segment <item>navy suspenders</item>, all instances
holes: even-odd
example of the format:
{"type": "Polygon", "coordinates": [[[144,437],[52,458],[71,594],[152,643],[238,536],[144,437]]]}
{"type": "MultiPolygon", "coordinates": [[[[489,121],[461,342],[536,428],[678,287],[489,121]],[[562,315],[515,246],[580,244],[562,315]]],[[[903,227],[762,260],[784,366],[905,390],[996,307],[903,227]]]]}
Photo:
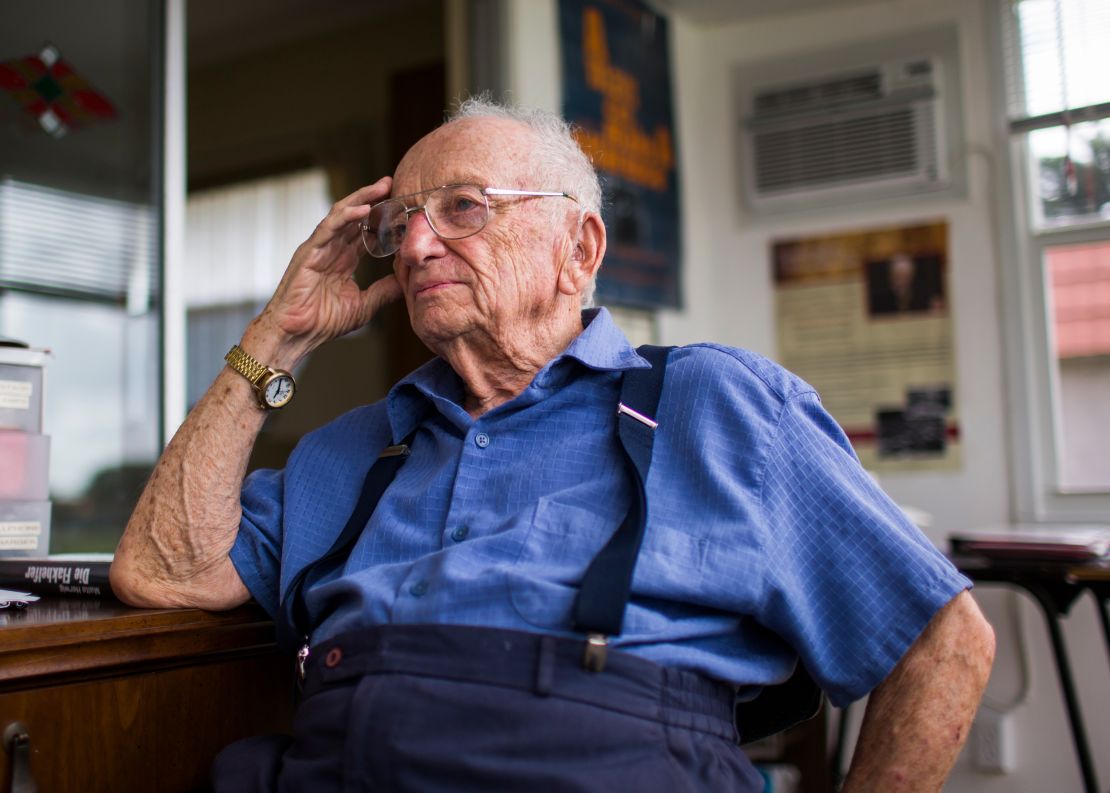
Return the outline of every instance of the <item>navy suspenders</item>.
{"type": "MultiPolygon", "coordinates": [[[[630,369],[623,374],[618,412],[618,435],[634,487],[632,502],[623,522],[589,566],[582,581],[573,612],[574,628],[587,636],[582,665],[600,673],[605,665],[609,636],[620,635],[634,571],[647,519],[646,485],[657,423],[654,419],[662,391],[668,357],[673,347],[642,346],[636,351],[651,363],[651,369],[630,369]]],[[[280,603],[284,618],[278,621],[278,639],[285,647],[299,647],[298,665],[302,678],[308,652],[309,618],[303,596],[309,587],[348,556],[385,491],[408,456],[415,430],[400,444],[385,448],[369,469],[354,511],[328,552],[296,574],[280,603]]],[[[799,663],[793,677],[782,685],[768,687],[752,702],[737,704],[737,714],[745,743],[775,733],[816,714],[823,695],[799,663]]]]}
{"type": "MultiPolygon", "coordinates": [[[[622,524],[588,568],[576,602],[574,620],[576,628],[589,635],[584,664],[598,672],[603,668],[608,636],[620,634],[633,573],[644,531],[647,504],[644,489],[650,464],[656,423],[653,419],[662,390],[666,358],[672,348],[644,345],[637,351],[652,364],[651,369],[631,369],[623,375],[618,413],[618,433],[634,483],[632,504],[622,524]]],[[[300,571],[287,588],[280,605],[285,619],[278,621],[279,641],[287,647],[300,647],[298,657],[301,672],[307,653],[307,638],[310,632],[309,619],[303,596],[308,587],[347,557],[369,520],[379,500],[407,457],[415,431],[399,445],[387,447],[368,470],[355,510],[327,553],[300,571]]]]}
{"type": "Polygon", "coordinates": [[[643,345],[637,351],[652,364],[651,369],[632,369],[624,373],[618,410],[618,435],[634,485],[631,505],[622,524],[587,568],[576,600],[573,617],[575,629],[588,635],[583,664],[596,672],[604,668],[609,635],[620,635],[634,570],[647,520],[646,485],[657,423],[654,419],[662,390],[667,358],[672,348],[643,345]]]}
{"type": "Polygon", "coordinates": [[[298,572],[287,589],[281,603],[284,619],[277,621],[278,642],[287,647],[298,647],[299,671],[303,678],[303,666],[307,653],[307,638],[310,632],[309,618],[302,594],[333,565],[342,563],[365,528],[383,494],[408,456],[415,430],[399,445],[386,447],[370,467],[362,486],[358,502],[346,524],[327,553],[298,572]]]}

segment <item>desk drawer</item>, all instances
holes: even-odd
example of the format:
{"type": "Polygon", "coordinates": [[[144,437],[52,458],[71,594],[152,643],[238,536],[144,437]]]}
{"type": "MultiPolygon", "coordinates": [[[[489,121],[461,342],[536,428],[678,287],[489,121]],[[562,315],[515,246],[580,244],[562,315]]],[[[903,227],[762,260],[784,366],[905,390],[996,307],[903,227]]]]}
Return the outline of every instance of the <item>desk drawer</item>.
{"type": "MultiPolygon", "coordinates": [[[[0,730],[13,721],[23,722],[31,739],[31,771],[40,791],[56,793],[151,793],[182,793],[207,788],[211,762],[221,748],[239,737],[266,732],[289,732],[292,710],[289,658],[274,652],[149,672],[0,693],[0,730]]],[[[0,785],[7,786],[10,775],[8,755],[0,752],[0,785]]]]}

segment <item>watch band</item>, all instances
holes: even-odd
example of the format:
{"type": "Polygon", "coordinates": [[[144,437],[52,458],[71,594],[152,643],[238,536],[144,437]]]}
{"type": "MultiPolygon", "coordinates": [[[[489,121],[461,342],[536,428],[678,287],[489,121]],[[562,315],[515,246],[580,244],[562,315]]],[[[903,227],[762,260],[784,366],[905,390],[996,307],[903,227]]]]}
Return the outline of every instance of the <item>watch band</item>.
{"type": "Polygon", "coordinates": [[[234,345],[225,356],[225,361],[236,371],[245,377],[256,389],[263,377],[271,371],[270,367],[263,365],[238,345],[234,345]]]}

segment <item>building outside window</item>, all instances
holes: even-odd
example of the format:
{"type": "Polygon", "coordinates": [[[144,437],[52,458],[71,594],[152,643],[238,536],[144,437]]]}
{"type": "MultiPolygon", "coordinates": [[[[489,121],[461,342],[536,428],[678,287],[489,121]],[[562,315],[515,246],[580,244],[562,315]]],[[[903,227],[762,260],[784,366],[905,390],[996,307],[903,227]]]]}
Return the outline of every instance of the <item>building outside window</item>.
{"type": "Polygon", "coordinates": [[[1013,226],[1018,243],[1005,275],[1015,287],[1008,292],[1015,315],[1012,391],[1023,419],[1016,435],[1015,460],[1021,518],[1043,520],[1103,520],[1110,511],[1110,359],[1110,85],[1105,76],[1110,73],[1110,4],[1099,0],[1003,0],[1002,11],[1012,175],[1014,184],[1013,226]]]}

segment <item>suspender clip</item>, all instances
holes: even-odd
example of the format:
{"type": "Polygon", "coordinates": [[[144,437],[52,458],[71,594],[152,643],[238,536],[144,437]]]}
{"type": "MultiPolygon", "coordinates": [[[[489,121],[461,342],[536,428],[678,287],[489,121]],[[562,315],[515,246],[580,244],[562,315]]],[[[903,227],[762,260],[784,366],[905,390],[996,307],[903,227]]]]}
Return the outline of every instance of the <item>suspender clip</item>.
{"type": "Polygon", "coordinates": [[[658,427],[658,422],[643,414],[629,407],[621,401],[618,406],[618,415],[626,415],[654,430],[658,427]]]}
{"type": "Polygon", "coordinates": [[[583,667],[589,671],[600,672],[605,668],[609,641],[607,636],[599,633],[590,633],[587,637],[583,659],[583,667]]]}
{"type": "Polygon", "coordinates": [[[379,459],[394,457],[402,457],[407,458],[410,454],[410,447],[405,443],[386,447],[379,455],[379,459]]]}
{"type": "Polygon", "coordinates": [[[298,651],[296,658],[296,669],[299,681],[303,682],[305,678],[306,674],[305,666],[310,653],[310,649],[306,636],[306,641],[298,651]]]}

